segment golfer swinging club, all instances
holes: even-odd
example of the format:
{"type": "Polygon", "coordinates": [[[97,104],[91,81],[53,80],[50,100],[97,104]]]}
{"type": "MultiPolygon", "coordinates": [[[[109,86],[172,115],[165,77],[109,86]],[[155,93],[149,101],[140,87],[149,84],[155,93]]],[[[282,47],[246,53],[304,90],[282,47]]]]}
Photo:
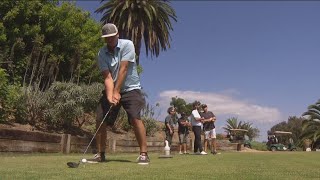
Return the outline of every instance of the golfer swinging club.
{"type": "MultiPolygon", "coordinates": [[[[108,125],[112,126],[116,119],[121,106],[123,107],[127,114],[129,123],[133,126],[136,138],[140,147],[140,154],[137,160],[139,165],[140,164],[144,165],[150,162],[147,152],[146,134],[146,130],[140,116],[140,111],[145,107],[145,99],[141,92],[140,79],[137,72],[137,67],[135,57],[135,49],[132,41],[123,39],[119,39],[118,28],[113,24],[109,23],[102,26],[102,38],[104,38],[106,45],[99,50],[98,57],[98,64],[104,79],[105,90],[103,92],[103,96],[100,100],[100,106],[103,110],[103,114],[107,113],[108,109],[112,106],[110,113],[107,116],[105,121],[99,130],[99,132],[96,139],[99,153],[94,157],[101,162],[106,161],[105,157],[106,137],[106,126],[108,125]]],[[[97,120],[101,122],[102,118],[97,118],[97,120]]],[[[101,123],[97,122],[97,125],[101,123]]]]}

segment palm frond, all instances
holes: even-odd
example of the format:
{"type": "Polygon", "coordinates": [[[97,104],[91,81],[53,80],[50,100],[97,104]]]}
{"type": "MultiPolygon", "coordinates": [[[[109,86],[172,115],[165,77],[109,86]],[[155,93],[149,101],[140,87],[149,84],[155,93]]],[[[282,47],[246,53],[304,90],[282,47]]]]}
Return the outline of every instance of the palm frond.
{"type": "Polygon", "coordinates": [[[168,1],[160,0],[125,0],[127,1],[119,0],[110,0],[99,7],[95,12],[99,13],[103,13],[101,20],[101,22],[105,23],[109,22],[113,23],[118,27],[119,31],[120,38],[124,38],[132,40],[136,48],[136,53],[139,57],[141,45],[142,38],[145,45],[146,51],[146,55],[152,54],[151,56],[155,55],[157,57],[160,53],[160,51],[166,51],[170,46],[170,41],[171,39],[169,31],[173,30],[171,22],[172,20],[176,22],[177,21],[177,17],[173,8],[170,6],[168,1]]]}

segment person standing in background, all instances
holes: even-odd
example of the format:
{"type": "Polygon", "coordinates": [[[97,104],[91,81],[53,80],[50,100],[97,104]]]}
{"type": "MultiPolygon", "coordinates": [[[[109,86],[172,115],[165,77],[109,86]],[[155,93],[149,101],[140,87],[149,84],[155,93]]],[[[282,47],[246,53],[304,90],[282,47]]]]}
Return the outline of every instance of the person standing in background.
{"type": "Polygon", "coordinates": [[[208,141],[211,139],[210,147],[212,155],[213,154],[217,154],[216,147],[216,134],[214,121],[215,123],[216,119],[216,118],[214,114],[210,111],[208,111],[208,108],[206,104],[203,104],[202,106],[203,112],[199,114],[204,118],[203,129],[205,135],[204,140],[204,149],[205,153],[207,151],[208,141]]]}
{"type": "Polygon", "coordinates": [[[166,140],[168,141],[170,148],[172,144],[172,140],[174,132],[174,124],[175,120],[174,122],[176,116],[176,112],[174,107],[169,107],[167,111],[168,114],[165,119],[165,128],[166,140]]]}
{"type": "Polygon", "coordinates": [[[187,150],[187,146],[189,138],[189,128],[191,125],[188,119],[188,118],[184,112],[183,113],[182,111],[181,116],[178,121],[178,126],[179,144],[179,154],[184,154],[188,154],[187,150]],[[182,153],[182,146],[184,152],[182,153]]]}
{"type": "Polygon", "coordinates": [[[195,138],[194,141],[194,153],[197,154],[206,155],[207,153],[203,151],[202,145],[201,142],[201,131],[202,121],[205,119],[201,117],[198,110],[200,106],[200,102],[196,101],[193,104],[193,109],[192,113],[190,117],[191,117],[192,129],[194,133],[195,138]]]}

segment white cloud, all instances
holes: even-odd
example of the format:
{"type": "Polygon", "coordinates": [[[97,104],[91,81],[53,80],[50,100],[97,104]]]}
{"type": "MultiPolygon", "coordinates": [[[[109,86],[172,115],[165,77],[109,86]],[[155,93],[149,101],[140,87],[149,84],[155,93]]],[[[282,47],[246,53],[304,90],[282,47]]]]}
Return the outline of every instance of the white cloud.
{"type": "Polygon", "coordinates": [[[279,122],[281,119],[281,115],[280,111],[276,108],[263,106],[251,103],[245,100],[237,99],[231,95],[237,94],[241,94],[235,90],[227,90],[220,93],[204,92],[187,91],[171,90],[167,90],[169,91],[164,91],[160,93],[160,99],[159,101],[161,106],[165,105],[169,105],[172,97],[179,97],[184,99],[188,103],[192,102],[197,100],[208,105],[210,110],[214,112],[216,115],[232,117],[236,117],[240,120],[248,122],[253,122],[261,124],[267,124],[279,122]]]}

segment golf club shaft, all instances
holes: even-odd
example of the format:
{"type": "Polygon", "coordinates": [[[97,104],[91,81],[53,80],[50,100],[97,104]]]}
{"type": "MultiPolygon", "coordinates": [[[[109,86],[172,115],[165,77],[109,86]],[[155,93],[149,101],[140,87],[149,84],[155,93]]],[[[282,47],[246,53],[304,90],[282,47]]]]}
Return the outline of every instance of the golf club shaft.
{"type": "Polygon", "coordinates": [[[102,120],[94,135],[90,141],[87,147],[86,148],[86,149],[83,154],[83,157],[85,155],[93,140],[98,132],[100,128],[104,122],[112,107],[112,104],[102,120]]]}

